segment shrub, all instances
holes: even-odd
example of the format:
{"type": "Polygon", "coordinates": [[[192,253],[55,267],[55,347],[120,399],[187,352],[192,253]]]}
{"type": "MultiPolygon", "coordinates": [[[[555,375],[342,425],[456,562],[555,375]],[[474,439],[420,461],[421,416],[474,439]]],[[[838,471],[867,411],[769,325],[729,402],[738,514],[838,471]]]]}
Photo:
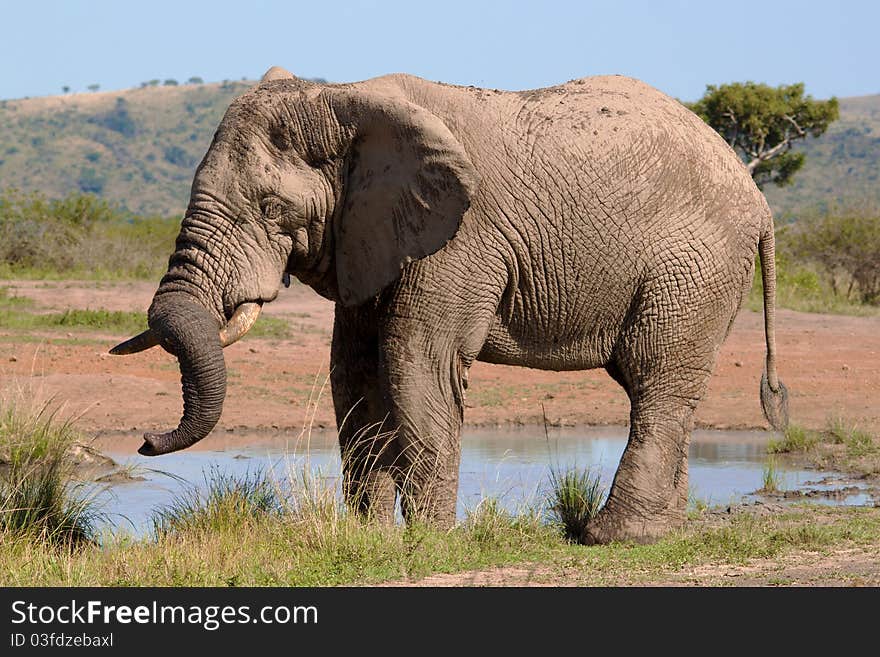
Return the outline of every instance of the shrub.
{"type": "Polygon", "coordinates": [[[166,268],[168,254],[172,252],[180,223],[178,218],[136,217],[91,194],[73,194],[62,199],[50,200],[37,193],[26,194],[11,190],[0,196],[0,275],[11,276],[27,275],[43,277],[76,275],[92,278],[158,278],[166,268]]]}
{"type": "Polygon", "coordinates": [[[834,294],[849,299],[856,297],[861,303],[880,305],[880,209],[868,204],[857,206],[834,209],[825,214],[808,216],[802,219],[791,229],[788,248],[802,258],[816,264],[826,275],[834,294]]]}
{"type": "Polygon", "coordinates": [[[137,126],[135,121],[131,116],[128,110],[127,103],[124,98],[118,96],[114,108],[106,112],[90,118],[89,121],[110,130],[117,132],[125,137],[133,137],[137,131],[137,126]]]}

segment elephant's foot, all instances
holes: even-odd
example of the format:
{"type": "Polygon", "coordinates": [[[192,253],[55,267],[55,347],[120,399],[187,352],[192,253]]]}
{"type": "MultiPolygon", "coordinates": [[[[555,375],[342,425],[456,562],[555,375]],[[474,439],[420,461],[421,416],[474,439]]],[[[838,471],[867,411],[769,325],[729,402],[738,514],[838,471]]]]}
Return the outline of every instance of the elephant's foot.
{"type": "Polygon", "coordinates": [[[658,540],[670,531],[681,526],[685,523],[686,517],[683,511],[668,511],[662,515],[647,517],[628,513],[616,512],[603,509],[585,529],[580,541],[582,544],[589,545],[607,544],[613,542],[632,542],[642,544],[652,543],[658,540]]]}

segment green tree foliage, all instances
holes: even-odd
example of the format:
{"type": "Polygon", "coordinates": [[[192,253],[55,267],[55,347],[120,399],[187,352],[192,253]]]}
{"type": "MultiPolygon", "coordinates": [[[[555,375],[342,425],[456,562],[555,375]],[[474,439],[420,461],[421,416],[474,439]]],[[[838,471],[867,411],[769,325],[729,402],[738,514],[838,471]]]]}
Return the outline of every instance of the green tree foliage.
{"type": "Polygon", "coordinates": [[[861,303],[880,305],[880,208],[869,204],[833,210],[825,214],[804,217],[787,231],[786,239],[787,247],[802,258],[818,265],[827,275],[834,293],[849,299],[855,294],[861,303]]]}
{"type": "Polygon", "coordinates": [[[178,86],[178,81],[175,79],[165,79],[163,83],[164,86],[178,86]]]}
{"type": "Polygon", "coordinates": [[[130,114],[125,99],[121,97],[117,97],[114,108],[102,114],[90,118],[89,121],[119,133],[125,137],[130,137],[134,136],[137,130],[137,126],[130,114]]]}
{"type": "Polygon", "coordinates": [[[687,106],[715,129],[742,158],[759,187],[772,183],[781,187],[791,182],[793,176],[804,164],[805,154],[791,151],[795,141],[822,135],[831,123],[839,117],[839,107],[836,97],[826,101],[814,100],[810,95],[804,96],[804,83],[772,87],[765,84],[747,82],[719,85],[708,85],[703,98],[687,106]]]}
{"type": "Polygon", "coordinates": [[[182,148],[176,145],[172,145],[164,148],[164,159],[172,165],[189,168],[195,166],[195,158],[191,156],[182,148]]]}
{"type": "Polygon", "coordinates": [[[96,83],[88,85],[87,89],[92,92],[96,92],[100,89],[100,85],[96,83]]]}
{"type": "Polygon", "coordinates": [[[203,84],[203,80],[201,77],[197,76],[192,76],[187,80],[187,84],[203,84]]]}

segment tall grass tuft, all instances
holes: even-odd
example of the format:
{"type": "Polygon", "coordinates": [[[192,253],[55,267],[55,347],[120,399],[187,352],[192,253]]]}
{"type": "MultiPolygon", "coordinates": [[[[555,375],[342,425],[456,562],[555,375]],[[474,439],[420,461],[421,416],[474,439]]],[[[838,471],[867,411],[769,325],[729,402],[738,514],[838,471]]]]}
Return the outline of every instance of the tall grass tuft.
{"type": "Polygon", "coordinates": [[[776,459],[771,455],[764,464],[762,476],[762,485],[761,492],[772,493],[779,491],[781,486],[781,477],[777,466],[776,459]]]}
{"type": "Polygon", "coordinates": [[[261,471],[239,475],[224,473],[215,466],[204,473],[205,489],[191,486],[183,490],[172,504],[155,512],[152,519],[154,533],[158,541],[170,535],[188,532],[220,532],[244,528],[249,522],[279,515],[282,509],[278,489],[265,472],[261,471]]]}
{"type": "Polygon", "coordinates": [[[560,527],[566,539],[571,542],[579,541],[589,521],[597,515],[603,504],[606,492],[598,472],[592,470],[573,467],[563,471],[554,468],[550,469],[550,491],[548,497],[548,510],[552,521],[560,527]]]}
{"type": "Polygon", "coordinates": [[[82,487],[74,481],[71,448],[81,438],[70,421],[57,418],[57,408],[53,410],[48,402],[33,409],[13,401],[3,400],[0,415],[0,537],[38,541],[58,546],[79,547],[93,541],[97,522],[101,515],[96,508],[93,499],[83,493],[82,487]]]}

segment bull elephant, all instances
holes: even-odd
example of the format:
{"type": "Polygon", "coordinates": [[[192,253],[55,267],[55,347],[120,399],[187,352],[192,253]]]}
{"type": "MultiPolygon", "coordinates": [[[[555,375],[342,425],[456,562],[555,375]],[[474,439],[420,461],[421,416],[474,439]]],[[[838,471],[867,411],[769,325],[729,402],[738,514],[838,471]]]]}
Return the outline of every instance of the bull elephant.
{"type": "Polygon", "coordinates": [[[240,338],[291,275],[336,303],[331,355],[331,385],[343,458],[345,495],[352,506],[379,519],[391,518],[398,494],[407,520],[417,513],[444,527],[455,522],[461,429],[469,366],[476,360],[560,371],[604,368],[626,392],[631,402],[629,439],[605,505],[581,537],[586,544],[622,540],[649,541],[684,521],[688,490],[688,446],[694,411],[706,388],[719,349],[751,284],[758,250],[764,286],[766,365],[759,393],[766,418],[776,428],[786,423],[786,392],[777,375],[774,332],[775,290],[773,221],[768,205],[738,157],[712,129],[677,101],[636,80],[618,76],[583,78],[552,88],[511,92],[435,83],[407,75],[392,75],[351,84],[315,84],[273,67],[260,83],[230,105],[198,170],[174,252],[149,309],[149,330],[112,350],[127,354],[158,344],[179,359],[185,410],[176,430],[161,434],[146,433],[141,454],[158,455],[186,448],[209,434],[221,415],[226,375],[222,348],[240,338]]]}

